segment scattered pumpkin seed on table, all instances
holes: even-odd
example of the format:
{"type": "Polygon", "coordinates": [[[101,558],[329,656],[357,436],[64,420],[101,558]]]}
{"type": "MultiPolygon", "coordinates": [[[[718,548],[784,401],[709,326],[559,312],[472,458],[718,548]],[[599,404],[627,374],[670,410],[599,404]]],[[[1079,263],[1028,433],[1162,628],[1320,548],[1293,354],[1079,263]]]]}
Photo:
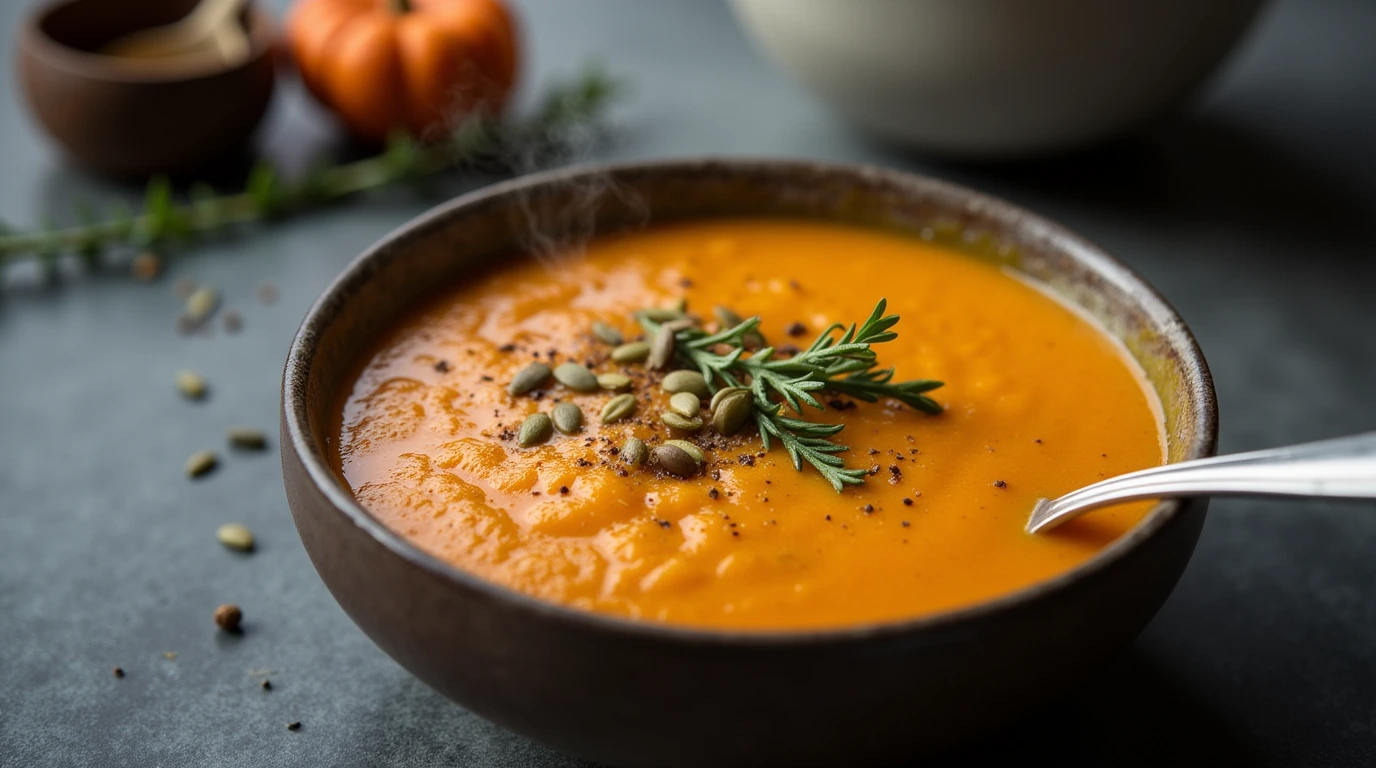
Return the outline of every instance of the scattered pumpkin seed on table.
{"type": "Polygon", "coordinates": [[[635,437],[631,437],[626,440],[621,449],[620,454],[622,461],[633,466],[641,466],[646,462],[648,455],[648,449],[645,443],[641,440],[635,437]]]}
{"type": "Polygon", "coordinates": [[[582,410],[573,403],[565,401],[555,405],[551,414],[554,427],[560,432],[566,434],[574,434],[582,428],[584,417],[582,410]]]}
{"type": "Polygon", "coordinates": [[[206,385],[204,379],[194,371],[188,370],[181,370],[176,375],[176,386],[182,395],[189,399],[198,400],[203,398],[206,393],[206,385]]]}
{"type": "Polygon", "coordinates": [[[612,326],[604,322],[598,321],[594,321],[592,325],[592,332],[595,337],[604,343],[613,346],[618,346],[624,343],[624,338],[619,330],[612,326]]]}
{"type": "Polygon", "coordinates": [[[699,371],[685,370],[678,370],[671,372],[665,376],[661,384],[663,390],[672,394],[683,393],[690,393],[700,398],[707,398],[711,394],[703,376],[699,371]]]}
{"type": "Polygon", "coordinates": [[[664,444],[656,447],[652,453],[656,464],[672,475],[682,478],[691,477],[697,473],[699,467],[692,455],[677,446],[664,444]]]}
{"type": "Polygon", "coordinates": [[[623,391],[629,388],[632,383],[630,377],[617,373],[605,373],[597,376],[598,383],[602,389],[613,391],[623,391]]]}
{"type": "Polygon", "coordinates": [[[606,403],[600,413],[600,419],[603,424],[612,424],[629,416],[636,410],[637,402],[635,396],[628,393],[615,396],[606,403]]]}
{"type": "Polygon", "coordinates": [[[580,364],[571,362],[565,362],[556,367],[553,372],[555,379],[567,387],[579,392],[592,392],[600,388],[597,378],[588,368],[580,364]]]}
{"type": "Polygon", "coordinates": [[[245,526],[235,523],[221,525],[216,532],[217,540],[223,545],[229,548],[243,552],[248,552],[253,550],[255,546],[255,540],[251,531],[245,526]]]}
{"type": "Polygon", "coordinates": [[[686,418],[692,418],[697,417],[701,409],[701,402],[699,398],[696,394],[689,392],[679,392],[672,395],[669,402],[669,406],[670,410],[686,418]]]}
{"type": "Polygon", "coordinates": [[[553,425],[549,416],[543,413],[535,413],[525,418],[518,431],[518,444],[522,447],[529,447],[546,442],[553,434],[553,425]]]}
{"type": "Polygon", "coordinates": [[[695,417],[690,419],[682,416],[672,411],[666,411],[661,414],[661,420],[668,426],[674,429],[691,432],[695,432],[701,429],[703,425],[702,419],[695,417]]]}
{"type": "Polygon", "coordinates": [[[620,345],[613,350],[611,354],[613,361],[621,363],[632,363],[646,360],[650,351],[650,345],[643,341],[636,341],[620,345]]]}
{"type": "Polygon", "coordinates": [[[689,454],[700,464],[706,460],[706,454],[700,447],[686,440],[672,439],[664,441],[664,445],[669,445],[677,447],[689,454]]]}
{"type": "Polygon", "coordinates": [[[248,450],[262,450],[266,448],[267,440],[266,434],[262,431],[257,429],[244,427],[232,427],[227,432],[228,441],[231,447],[248,450]]]}
{"type": "Polygon", "coordinates": [[[516,374],[509,384],[507,390],[509,394],[514,396],[524,394],[536,388],[550,376],[551,370],[545,363],[532,362],[516,374]]]}
{"type": "Polygon", "coordinates": [[[203,450],[192,454],[185,463],[185,471],[188,476],[194,478],[202,476],[214,469],[218,461],[217,455],[213,451],[203,450]]]}

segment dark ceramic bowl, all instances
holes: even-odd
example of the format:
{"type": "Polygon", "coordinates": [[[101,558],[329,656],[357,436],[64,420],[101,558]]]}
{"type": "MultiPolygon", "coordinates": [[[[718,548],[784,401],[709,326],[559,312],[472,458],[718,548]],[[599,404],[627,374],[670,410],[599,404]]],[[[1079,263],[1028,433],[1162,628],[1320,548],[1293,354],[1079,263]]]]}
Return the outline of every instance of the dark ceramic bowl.
{"type": "Polygon", "coordinates": [[[198,0],[60,0],[37,9],[27,18],[20,35],[18,55],[23,86],[31,111],[48,134],[78,163],[100,172],[125,175],[191,171],[210,165],[243,149],[265,112],[273,92],[275,63],[272,22],[262,11],[251,5],[242,18],[250,43],[250,54],[243,62],[229,67],[205,60],[161,61],[132,60],[94,53],[106,43],[136,30],[171,23],[185,16],[198,0]]]}
{"type": "Polygon", "coordinates": [[[821,631],[752,633],[691,629],[599,616],[549,604],[483,581],[424,553],[378,522],[355,501],[331,463],[335,410],[355,364],[380,331],[438,286],[453,284],[520,249],[533,224],[554,237],[576,237],[677,219],[747,215],[800,217],[891,229],[951,242],[980,258],[998,260],[1093,315],[1139,359],[1164,406],[1172,462],[1212,455],[1217,432],[1214,393],[1204,359],[1182,321],[1156,293],[1121,264],[1072,232],[1001,201],[932,179],[888,170],[807,163],[706,160],[603,166],[552,172],[503,183],[449,202],[397,230],[358,258],[312,307],[290,349],[284,375],[281,441],[288,500],[303,542],[322,578],[347,613],[380,647],[418,677],[477,714],[560,750],[618,766],[885,765],[966,742],[1057,696],[1131,640],[1161,607],[1186,565],[1205,519],[1205,499],[1160,503],[1135,530],[1066,575],[978,606],[926,618],[821,631]]]}

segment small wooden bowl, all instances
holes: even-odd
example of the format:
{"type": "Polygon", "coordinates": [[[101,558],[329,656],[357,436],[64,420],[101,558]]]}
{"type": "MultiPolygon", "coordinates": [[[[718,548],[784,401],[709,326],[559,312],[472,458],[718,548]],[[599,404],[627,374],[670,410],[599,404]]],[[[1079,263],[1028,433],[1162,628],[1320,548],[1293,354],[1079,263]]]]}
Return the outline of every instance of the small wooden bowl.
{"type": "Polygon", "coordinates": [[[266,13],[249,5],[242,18],[250,43],[250,54],[243,62],[228,67],[205,59],[156,61],[127,59],[95,53],[106,43],[131,32],[176,21],[191,11],[196,0],[59,0],[36,9],[25,22],[19,41],[19,61],[23,86],[30,108],[48,134],[80,164],[101,172],[122,175],[184,172],[201,168],[244,147],[264,114],[274,89],[273,26],[266,13]]]}

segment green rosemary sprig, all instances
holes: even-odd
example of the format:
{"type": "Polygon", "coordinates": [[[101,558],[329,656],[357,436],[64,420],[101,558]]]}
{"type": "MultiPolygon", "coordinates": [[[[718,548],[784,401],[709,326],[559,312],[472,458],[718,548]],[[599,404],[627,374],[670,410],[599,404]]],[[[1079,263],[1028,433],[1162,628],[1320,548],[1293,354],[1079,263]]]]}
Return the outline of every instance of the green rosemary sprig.
{"type": "MultiPolygon", "coordinates": [[[[776,438],[789,454],[797,471],[805,461],[815,467],[837,490],[864,483],[865,469],[847,468],[838,454],[849,449],[829,439],[844,429],[844,424],[818,423],[784,415],[784,403],[801,417],[804,406],[826,409],[813,393],[831,392],[871,403],[888,397],[928,414],[940,414],[942,407],[925,394],[942,386],[942,382],[931,380],[893,382],[894,368],[879,368],[873,345],[896,339],[897,315],[885,315],[886,300],[880,300],[867,320],[858,326],[834,324],[823,331],[807,349],[789,358],[775,358],[775,347],[766,347],[746,356],[746,338],[761,322],[756,316],[711,335],[695,327],[675,332],[675,353],[677,360],[700,371],[714,392],[721,387],[749,387],[754,399],[754,417],[766,451],[776,438]],[[723,355],[713,350],[722,344],[730,348],[723,355]]],[[[654,335],[661,325],[642,314],[637,317],[647,333],[654,335]]]]}
{"type": "Polygon", "coordinates": [[[351,162],[317,167],[297,179],[287,180],[267,161],[250,170],[243,192],[219,195],[203,183],[191,186],[188,200],[178,201],[166,177],[154,177],[147,186],[142,213],[135,214],[120,203],[110,208],[103,217],[83,208],[75,226],[60,229],[47,225],[36,231],[22,232],[0,228],[0,267],[23,260],[37,260],[50,275],[62,254],[78,254],[91,266],[98,266],[101,254],[114,246],[146,248],[212,234],[225,228],[306,211],[359,193],[484,162],[501,163],[519,155],[524,161],[542,162],[600,126],[620,86],[599,71],[590,67],[575,81],[552,86],[534,112],[524,119],[500,120],[475,118],[462,123],[441,142],[422,143],[404,135],[395,136],[381,154],[351,162]]]}

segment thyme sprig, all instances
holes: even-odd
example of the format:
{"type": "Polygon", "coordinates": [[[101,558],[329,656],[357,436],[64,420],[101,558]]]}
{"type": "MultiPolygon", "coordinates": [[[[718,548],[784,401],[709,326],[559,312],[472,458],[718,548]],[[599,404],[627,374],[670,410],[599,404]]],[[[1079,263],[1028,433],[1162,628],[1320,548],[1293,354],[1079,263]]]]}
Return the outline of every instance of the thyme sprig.
{"type": "Polygon", "coordinates": [[[526,118],[497,120],[478,116],[465,121],[439,141],[423,143],[401,133],[392,138],[382,153],[355,161],[316,167],[296,179],[288,180],[269,162],[262,161],[250,170],[243,191],[221,195],[205,184],[192,184],[187,200],[178,200],[168,179],[159,175],[149,181],[140,214],[119,202],[100,217],[87,206],[78,206],[77,225],[60,229],[47,224],[37,231],[13,231],[0,226],[0,269],[19,261],[36,260],[47,277],[55,277],[61,256],[75,253],[91,268],[100,266],[102,253],[119,246],[147,248],[208,236],[229,227],[303,212],[356,194],[484,163],[503,164],[516,156],[526,163],[542,163],[600,127],[608,107],[620,90],[618,84],[596,69],[589,68],[574,81],[552,85],[537,108],[526,118]]]}
{"type": "MultiPolygon", "coordinates": [[[[714,392],[722,387],[748,387],[754,396],[754,418],[766,451],[776,438],[789,454],[795,468],[801,472],[804,461],[816,468],[838,492],[850,485],[863,484],[867,471],[846,466],[838,454],[850,449],[831,440],[845,425],[812,422],[802,418],[804,405],[824,411],[825,406],[814,393],[829,392],[872,403],[882,398],[894,399],[927,414],[940,414],[943,408],[925,394],[942,386],[942,382],[931,380],[893,381],[894,368],[880,368],[874,346],[898,338],[893,329],[900,316],[885,314],[887,302],[882,298],[864,323],[847,325],[836,323],[823,330],[808,348],[791,357],[775,357],[776,349],[770,345],[747,355],[745,336],[758,328],[760,317],[751,317],[732,327],[710,334],[694,326],[675,332],[675,356],[678,361],[701,372],[714,392]],[[798,417],[785,415],[785,403],[798,417]],[[730,349],[721,353],[715,350],[724,345],[730,349]]],[[[641,313],[637,318],[648,334],[655,335],[661,324],[641,313]]]]}

